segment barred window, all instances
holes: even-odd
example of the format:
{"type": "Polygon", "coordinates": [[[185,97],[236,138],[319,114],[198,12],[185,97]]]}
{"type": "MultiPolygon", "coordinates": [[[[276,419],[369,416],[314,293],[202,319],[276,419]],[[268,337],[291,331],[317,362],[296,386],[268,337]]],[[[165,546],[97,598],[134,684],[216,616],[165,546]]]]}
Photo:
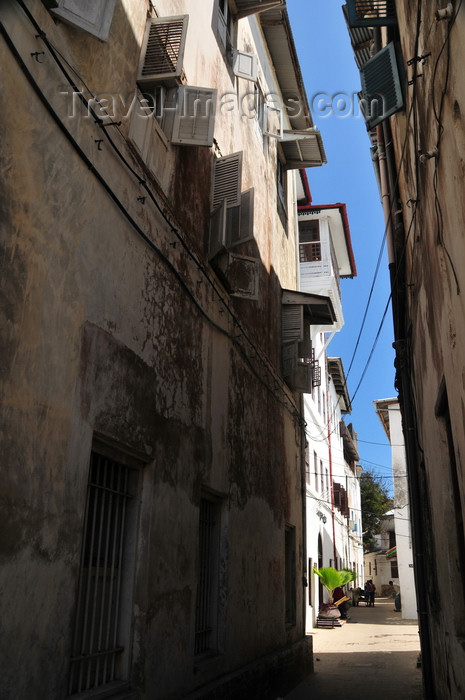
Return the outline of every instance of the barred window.
{"type": "Polygon", "coordinates": [[[134,535],[137,524],[137,508],[135,496],[137,492],[140,469],[92,450],[89,472],[76,612],[70,669],[69,690],[70,695],[100,688],[119,680],[127,680],[128,651],[132,593],[129,582],[133,576],[127,575],[134,566],[134,535]]]}

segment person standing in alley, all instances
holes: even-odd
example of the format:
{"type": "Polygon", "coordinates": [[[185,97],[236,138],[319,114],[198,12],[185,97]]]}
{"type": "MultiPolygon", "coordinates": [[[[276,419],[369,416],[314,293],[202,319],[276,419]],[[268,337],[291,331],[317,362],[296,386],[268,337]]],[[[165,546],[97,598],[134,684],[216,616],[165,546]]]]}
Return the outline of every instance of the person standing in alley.
{"type": "Polygon", "coordinates": [[[376,587],[372,580],[370,580],[369,583],[369,605],[374,607],[375,603],[375,595],[376,587]]]}

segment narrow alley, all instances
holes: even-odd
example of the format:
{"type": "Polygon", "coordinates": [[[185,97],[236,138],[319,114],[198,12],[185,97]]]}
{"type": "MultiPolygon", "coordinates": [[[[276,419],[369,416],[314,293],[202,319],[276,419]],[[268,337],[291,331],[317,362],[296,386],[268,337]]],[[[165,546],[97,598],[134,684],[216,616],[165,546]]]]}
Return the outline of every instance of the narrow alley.
{"type": "Polygon", "coordinates": [[[313,637],[315,672],[289,694],[285,696],[285,700],[324,700],[328,698],[350,700],[390,700],[397,698],[404,700],[423,700],[421,669],[417,667],[420,647],[417,622],[412,620],[402,620],[401,613],[395,612],[392,598],[379,598],[374,607],[357,606],[349,609],[350,620],[341,626],[330,629],[316,629],[313,637]]]}

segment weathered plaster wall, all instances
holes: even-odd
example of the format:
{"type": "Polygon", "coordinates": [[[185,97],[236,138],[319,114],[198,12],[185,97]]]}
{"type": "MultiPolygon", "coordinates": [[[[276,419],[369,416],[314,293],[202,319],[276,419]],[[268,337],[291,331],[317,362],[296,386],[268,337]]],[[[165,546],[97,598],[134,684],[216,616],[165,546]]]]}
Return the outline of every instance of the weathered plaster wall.
{"type": "MultiPolygon", "coordinates": [[[[415,83],[415,103],[407,134],[407,120],[413,95],[410,87],[406,113],[393,119],[397,157],[399,163],[404,140],[407,136],[407,146],[400,171],[400,185],[405,230],[411,230],[405,245],[406,281],[408,285],[406,305],[407,350],[411,372],[418,426],[418,452],[419,478],[425,489],[420,508],[424,531],[429,533],[422,547],[422,555],[434,562],[427,575],[428,601],[419,601],[429,612],[437,698],[459,698],[464,694],[463,643],[465,613],[463,603],[463,553],[464,549],[463,510],[465,487],[463,466],[464,442],[464,407],[465,369],[463,347],[465,339],[464,312],[464,257],[463,234],[465,219],[463,180],[465,152],[465,130],[463,118],[465,107],[465,88],[462,77],[464,54],[465,8],[459,4],[454,24],[436,21],[433,13],[443,5],[421,2],[419,22],[416,7],[406,1],[397,4],[403,58],[407,61],[414,56],[432,52],[415,83]],[[439,156],[420,164],[417,157],[438,145],[439,156]],[[447,413],[450,417],[450,441],[447,435],[447,413]],[[407,206],[409,199],[418,200],[413,209],[407,206]]],[[[399,242],[398,257],[404,248],[403,242],[399,242]]]]}
{"type": "MultiPolygon", "coordinates": [[[[270,377],[279,372],[280,288],[295,285],[295,241],[286,235],[275,213],[275,143],[267,156],[249,121],[218,119],[215,136],[223,154],[244,149],[244,187],[256,186],[255,242],[240,252],[261,258],[260,302],[232,302],[257,348],[254,354],[190,253],[204,261],[213,154],[207,149],[169,147],[165,164],[170,177],[147,171],[132,145],[126,143],[127,123],[111,133],[128,162],[146,177],[168,219],[178,229],[188,248],[177,242],[171,227],[150,201],[140,202],[140,185],[105,140],[99,149],[100,130],[77,103],[75,117],[69,117],[70,96],[61,94],[64,79],[48,52],[41,63],[29,55],[44,48],[15,2],[0,10],[0,18],[44,94],[93,164],[153,246],[147,245],[63,135],[37,98],[4,41],[0,40],[0,55],[4,73],[0,89],[2,255],[5,318],[2,333],[2,427],[4,432],[0,540],[3,637],[13,641],[0,662],[2,698],[56,698],[65,696],[78,573],[89,457],[94,434],[101,435],[143,458],[133,610],[132,678],[142,697],[176,697],[201,684],[303,638],[301,585],[297,585],[296,626],[284,625],[284,524],[296,527],[296,572],[302,571],[300,429],[293,418],[293,398],[279,379],[276,387],[270,377]],[[223,653],[201,669],[193,664],[193,628],[198,559],[198,509],[201,487],[208,487],[224,497],[223,536],[228,543],[221,615],[223,653]],[[272,370],[263,371],[263,357],[268,357],[272,370]]],[[[30,0],[28,5],[43,28],[92,90],[128,94],[134,89],[139,49],[148,3],[118,2],[107,44],[52,19],[40,1],[30,0]]],[[[193,23],[185,59],[189,83],[229,85],[217,44],[208,33],[214,2],[172,2],[158,2],[157,7],[165,14],[190,13],[193,23]]]]}

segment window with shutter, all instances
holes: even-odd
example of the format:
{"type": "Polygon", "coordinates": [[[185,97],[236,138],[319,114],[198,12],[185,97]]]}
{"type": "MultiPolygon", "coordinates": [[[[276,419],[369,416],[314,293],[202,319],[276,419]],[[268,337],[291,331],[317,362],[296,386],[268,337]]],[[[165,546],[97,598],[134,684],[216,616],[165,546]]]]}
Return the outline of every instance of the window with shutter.
{"type": "Polygon", "coordinates": [[[235,34],[235,29],[233,15],[229,4],[229,0],[217,0],[216,13],[217,11],[217,18],[218,36],[223,46],[229,53],[234,44],[235,34]]]}
{"type": "Polygon", "coordinates": [[[242,151],[215,160],[212,193],[212,212],[210,222],[209,249],[209,259],[212,260],[217,254],[253,240],[254,236],[254,188],[241,192],[242,151]]]}
{"type": "Polygon", "coordinates": [[[320,132],[314,128],[307,130],[283,130],[282,134],[278,139],[281,144],[282,149],[285,159],[285,165],[286,169],[303,169],[301,168],[320,166],[327,161],[320,132]]]}
{"type": "Polygon", "coordinates": [[[212,146],[216,107],[217,92],[215,89],[183,85],[178,88],[177,103],[174,119],[171,140],[174,145],[181,145],[212,146]]]}
{"type": "Polygon", "coordinates": [[[188,15],[148,19],[143,40],[137,77],[137,82],[142,90],[149,90],[154,86],[161,83],[171,85],[179,83],[182,73],[188,22],[188,15]]]}
{"type": "Polygon", "coordinates": [[[303,338],[298,344],[298,357],[305,362],[309,362],[313,359],[314,355],[314,351],[312,347],[312,343],[310,335],[311,326],[309,318],[304,316],[303,323],[304,324],[303,331],[303,338]]]}
{"type": "Polygon", "coordinates": [[[213,177],[212,208],[213,211],[226,200],[228,207],[233,206],[239,206],[241,203],[241,185],[242,163],[242,151],[215,160],[213,177]]]}
{"type": "Polygon", "coordinates": [[[227,247],[231,248],[254,239],[253,238],[254,202],[254,188],[241,193],[241,202],[240,207],[233,207],[228,210],[227,233],[227,247]]]}
{"type": "Polygon", "coordinates": [[[304,312],[303,305],[286,304],[282,306],[282,342],[283,344],[294,341],[299,341],[303,340],[304,326],[304,312]]]}
{"type": "Polygon", "coordinates": [[[386,26],[396,24],[395,0],[347,0],[349,24],[350,27],[365,27],[386,26]]]}
{"type": "Polygon", "coordinates": [[[78,27],[103,41],[107,41],[116,0],[57,0],[52,3],[50,2],[46,3],[49,7],[53,5],[50,10],[54,16],[71,25],[78,27]]]}
{"type": "Polygon", "coordinates": [[[369,130],[403,108],[403,99],[398,70],[394,43],[390,43],[364,64],[361,70],[362,94],[362,110],[369,130]]]}
{"type": "Polygon", "coordinates": [[[211,260],[217,256],[221,252],[226,250],[226,229],[227,207],[227,200],[224,200],[216,209],[212,214],[210,219],[209,242],[209,259],[211,260]]]}

